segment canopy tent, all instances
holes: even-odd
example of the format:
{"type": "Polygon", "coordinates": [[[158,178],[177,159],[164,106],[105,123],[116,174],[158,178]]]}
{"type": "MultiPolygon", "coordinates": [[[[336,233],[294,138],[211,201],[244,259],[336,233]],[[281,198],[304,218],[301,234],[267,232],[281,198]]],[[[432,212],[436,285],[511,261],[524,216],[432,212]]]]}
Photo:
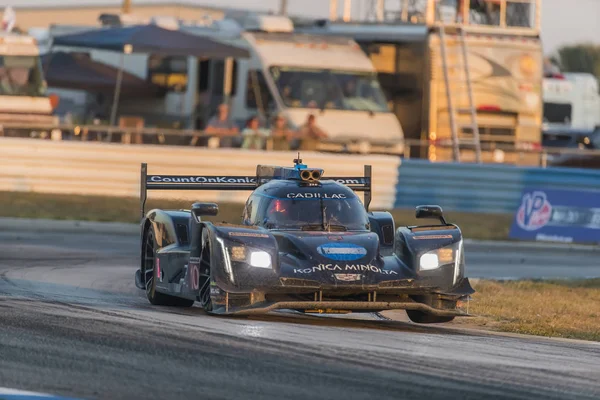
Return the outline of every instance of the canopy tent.
{"type": "Polygon", "coordinates": [[[151,53],[176,56],[193,56],[207,58],[248,58],[250,54],[247,50],[218,42],[206,37],[184,33],[180,31],[165,29],[155,25],[138,25],[114,28],[99,29],[54,37],[53,46],[81,47],[131,53],[151,53]]]}
{"type": "MultiPolygon", "coordinates": [[[[77,53],[56,52],[48,53],[42,57],[42,62],[45,76],[49,86],[60,88],[82,90],[105,93],[114,91],[119,72],[117,68],[92,60],[88,53],[77,53]]],[[[121,95],[141,95],[152,96],[160,94],[165,90],[159,86],[149,83],[135,75],[123,72],[121,82],[121,95]]]]}
{"type": "Polygon", "coordinates": [[[246,58],[250,56],[248,50],[221,43],[206,37],[189,34],[176,30],[165,29],[153,24],[101,29],[96,29],[77,33],[58,36],[53,39],[53,46],[79,47],[102,50],[121,52],[121,66],[116,80],[113,104],[111,115],[111,126],[115,123],[121,88],[124,64],[124,55],[134,53],[146,53],[173,56],[192,56],[204,58],[217,58],[221,59],[236,58],[246,58]]]}

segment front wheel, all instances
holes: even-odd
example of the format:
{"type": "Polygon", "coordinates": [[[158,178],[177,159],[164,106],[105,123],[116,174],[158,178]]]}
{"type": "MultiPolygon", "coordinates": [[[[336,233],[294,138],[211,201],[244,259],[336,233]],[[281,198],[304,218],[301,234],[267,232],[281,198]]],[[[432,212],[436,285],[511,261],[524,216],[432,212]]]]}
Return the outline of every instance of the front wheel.
{"type": "Polygon", "coordinates": [[[184,307],[190,307],[194,304],[194,300],[185,299],[167,295],[156,291],[156,283],[158,279],[158,270],[156,267],[156,247],[153,230],[149,229],[145,236],[143,247],[143,255],[144,259],[143,266],[143,276],[145,285],[145,289],[148,300],[153,305],[184,307]]]}
{"type": "Polygon", "coordinates": [[[456,317],[452,316],[437,316],[425,313],[421,311],[417,310],[405,310],[410,320],[415,323],[425,324],[438,323],[442,323],[451,322],[456,317]]]}

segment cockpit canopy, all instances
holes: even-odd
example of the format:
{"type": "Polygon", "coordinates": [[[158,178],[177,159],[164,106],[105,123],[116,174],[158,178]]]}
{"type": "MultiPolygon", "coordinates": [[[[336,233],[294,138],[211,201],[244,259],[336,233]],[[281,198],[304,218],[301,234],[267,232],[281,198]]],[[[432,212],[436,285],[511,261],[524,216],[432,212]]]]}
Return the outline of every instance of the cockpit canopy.
{"type": "Polygon", "coordinates": [[[367,213],[362,203],[356,194],[349,188],[336,182],[327,180],[321,181],[317,184],[308,184],[302,181],[286,180],[273,180],[259,187],[249,198],[246,204],[243,218],[244,224],[260,226],[269,229],[320,231],[364,231],[369,230],[369,221],[367,213]]]}

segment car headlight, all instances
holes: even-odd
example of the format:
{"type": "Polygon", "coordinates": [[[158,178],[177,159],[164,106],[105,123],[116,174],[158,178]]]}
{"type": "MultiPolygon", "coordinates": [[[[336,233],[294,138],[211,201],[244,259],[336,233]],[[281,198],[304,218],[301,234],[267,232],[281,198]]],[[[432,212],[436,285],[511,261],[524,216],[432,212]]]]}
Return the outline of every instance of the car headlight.
{"type": "Polygon", "coordinates": [[[272,268],[272,263],[271,256],[268,252],[260,250],[253,249],[249,247],[243,246],[231,246],[230,249],[231,257],[232,261],[243,262],[248,264],[253,267],[260,268],[272,268]]]}
{"type": "Polygon", "coordinates": [[[420,256],[420,270],[430,270],[437,269],[439,266],[439,259],[436,253],[426,253],[420,256]]]}
{"type": "Polygon", "coordinates": [[[270,254],[264,251],[252,251],[250,255],[250,262],[249,262],[251,266],[259,268],[271,268],[271,258],[270,254]]]}
{"type": "Polygon", "coordinates": [[[427,271],[436,269],[443,265],[455,263],[457,252],[460,247],[460,242],[451,246],[441,248],[429,251],[421,255],[419,259],[419,267],[421,271],[427,271]]]}

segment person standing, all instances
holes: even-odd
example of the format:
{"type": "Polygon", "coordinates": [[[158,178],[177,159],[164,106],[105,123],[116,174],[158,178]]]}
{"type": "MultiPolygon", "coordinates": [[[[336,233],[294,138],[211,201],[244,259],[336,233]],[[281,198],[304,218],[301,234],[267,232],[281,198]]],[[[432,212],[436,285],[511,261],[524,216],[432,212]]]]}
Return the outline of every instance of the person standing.
{"type": "MultiPolygon", "coordinates": [[[[205,129],[205,133],[210,136],[219,138],[220,147],[235,147],[235,145],[239,146],[239,140],[235,140],[239,137],[239,129],[231,119],[230,121],[229,106],[224,103],[219,105],[217,110],[217,114],[210,119],[205,129]]],[[[191,144],[193,147],[198,141],[198,137],[194,136],[192,139],[191,144]]]]}
{"type": "Polygon", "coordinates": [[[242,131],[243,141],[242,148],[246,149],[250,149],[259,150],[264,149],[266,140],[269,137],[270,133],[268,129],[261,128],[260,123],[258,116],[253,116],[247,121],[246,128],[242,131]]]}
{"type": "Polygon", "coordinates": [[[310,114],[307,119],[306,123],[300,128],[298,135],[301,141],[300,146],[300,150],[309,151],[313,151],[317,150],[319,142],[323,139],[327,138],[329,136],[321,128],[317,126],[316,121],[316,117],[312,114],[310,114]]]}
{"type": "Polygon", "coordinates": [[[271,134],[272,150],[279,151],[287,151],[291,149],[291,142],[296,136],[295,132],[290,129],[286,119],[283,114],[279,114],[273,119],[273,124],[271,130],[271,134]]]}

